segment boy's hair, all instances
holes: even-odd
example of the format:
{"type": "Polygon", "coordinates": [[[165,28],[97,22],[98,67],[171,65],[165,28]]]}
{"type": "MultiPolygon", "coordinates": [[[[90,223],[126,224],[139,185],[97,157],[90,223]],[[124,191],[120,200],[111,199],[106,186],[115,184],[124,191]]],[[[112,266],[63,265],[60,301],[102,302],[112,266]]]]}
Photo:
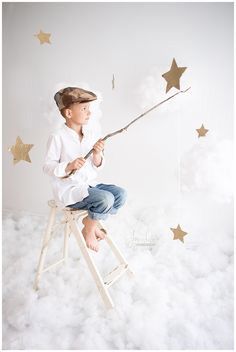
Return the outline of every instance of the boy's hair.
{"type": "Polygon", "coordinates": [[[72,105],[72,104],[60,110],[61,115],[65,118],[66,118],[66,115],[65,110],[71,107],[72,105]]]}

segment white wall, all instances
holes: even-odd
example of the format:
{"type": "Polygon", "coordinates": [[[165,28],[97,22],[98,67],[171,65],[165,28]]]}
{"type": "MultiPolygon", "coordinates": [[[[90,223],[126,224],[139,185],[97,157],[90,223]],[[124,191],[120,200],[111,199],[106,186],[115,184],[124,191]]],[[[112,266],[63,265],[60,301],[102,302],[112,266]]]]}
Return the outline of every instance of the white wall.
{"type": "MultiPolygon", "coordinates": [[[[178,191],[177,171],[178,167],[178,146],[181,155],[197,143],[203,143],[204,138],[198,140],[196,130],[203,123],[217,139],[232,139],[233,115],[233,3],[4,3],[3,8],[3,208],[15,210],[29,210],[44,214],[47,210],[46,201],[51,198],[49,178],[42,173],[42,166],[48,135],[53,127],[52,123],[61,117],[55,110],[53,96],[55,87],[62,82],[70,84],[81,82],[88,84],[90,89],[101,93],[103,100],[100,106],[103,114],[101,121],[104,134],[122,127],[146,108],[166,97],[165,90],[166,84],[161,75],[169,69],[174,56],[178,65],[188,67],[181,79],[182,88],[192,87],[188,93],[178,96],[171,102],[148,115],[131,127],[126,134],[116,136],[106,142],[106,168],[100,172],[99,178],[100,182],[118,184],[128,189],[129,199],[141,204],[150,204],[162,202],[175,197],[178,191]],[[14,144],[18,134],[25,143],[35,144],[30,153],[32,164],[22,161],[14,166],[8,148],[14,144]],[[38,39],[33,36],[41,30],[51,33],[51,45],[46,44],[40,45],[38,39]],[[116,77],[116,89],[111,90],[112,73],[116,77]],[[178,145],[178,127],[180,132],[178,145]]],[[[178,90],[172,89],[166,96],[173,94],[178,90]]]]}

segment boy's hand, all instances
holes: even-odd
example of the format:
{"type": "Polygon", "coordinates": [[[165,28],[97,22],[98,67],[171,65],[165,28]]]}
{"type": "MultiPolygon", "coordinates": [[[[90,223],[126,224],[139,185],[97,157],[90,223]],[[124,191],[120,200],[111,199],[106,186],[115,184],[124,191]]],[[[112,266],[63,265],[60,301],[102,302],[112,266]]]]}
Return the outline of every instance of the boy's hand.
{"type": "Polygon", "coordinates": [[[82,157],[78,158],[76,158],[76,159],[69,163],[68,164],[65,171],[66,171],[66,173],[70,171],[73,171],[74,169],[78,170],[83,166],[86,161],[87,160],[82,157]]]}
{"type": "Polygon", "coordinates": [[[106,142],[101,139],[103,138],[101,138],[94,144],[93,148],[94,152],[93,150],[93,154],[97,155],[101,153],[100,152],[104,149],[105,143],[106,142]]]}

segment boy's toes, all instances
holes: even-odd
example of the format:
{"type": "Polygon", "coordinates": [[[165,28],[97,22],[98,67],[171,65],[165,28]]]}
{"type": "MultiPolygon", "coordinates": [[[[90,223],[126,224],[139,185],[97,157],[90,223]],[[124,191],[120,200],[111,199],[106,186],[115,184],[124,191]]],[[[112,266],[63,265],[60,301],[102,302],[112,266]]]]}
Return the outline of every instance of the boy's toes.
{"type": "Polygon", "coordinates": [[[100,229],[97,227],[95,231],[96,235],[96,237],[100,239],[100,240],[105,238],[106,232],[104,229],[100,229]]]}
{"type": "Polygon", "coordinates": [[[99,249],[97,240],[95,240],[91,242],[88,242],[88,248],[89,248],[97,252],[98,250],[99,249]]]}
{"type": "Polygon", "coordinates": [[[98,246],[94,245],[91,245],[90,248],[91,249],[97,252],[98,252],[98,246]]]}

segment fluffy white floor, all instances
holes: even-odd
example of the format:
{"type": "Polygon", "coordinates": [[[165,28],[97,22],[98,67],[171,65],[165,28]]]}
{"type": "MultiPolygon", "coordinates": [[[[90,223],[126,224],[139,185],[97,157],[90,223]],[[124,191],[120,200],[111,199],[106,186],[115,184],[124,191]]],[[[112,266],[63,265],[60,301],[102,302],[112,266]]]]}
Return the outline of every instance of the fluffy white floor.
{"type": "MultiPolygon", "coordinates": [[[[43,274],[39,292],[32,290],[46,218],[25,213],[15,214],[4,212],[3,225],[3,349],[191,349],[233,349],[233,230],[232,201],[224,202],[217,202],[210,197],[202,200],[202,194],[196,191],[183,198],[180,222],[177,216],[177,205],[167,204],[165,206],[140,208],[131,201],[116,215],[110,216],[106,223],[114,239],[132,266],[136,274],[133,280],[125,275],[109,289],[116,305],[114,310],[106,311],[97,289],[82,257],[74,237],[70,238],[69,251],[70,256],[67,268],[63,265],[43,274]],[[177,227],[178,221],[184,231],[188,232],[184,243],[174,239],[169,227],[177,227]],[[153,241],[153,246],[136,246],[136,241],[153,241]]],[[[116,264],[105,242],[100,243],[100,252],[93,255],[102,273],[107,274],[116,264]]],[[[63,234],[58,231],[48,252],[47,264],[61,256],[63,234]]]]}

